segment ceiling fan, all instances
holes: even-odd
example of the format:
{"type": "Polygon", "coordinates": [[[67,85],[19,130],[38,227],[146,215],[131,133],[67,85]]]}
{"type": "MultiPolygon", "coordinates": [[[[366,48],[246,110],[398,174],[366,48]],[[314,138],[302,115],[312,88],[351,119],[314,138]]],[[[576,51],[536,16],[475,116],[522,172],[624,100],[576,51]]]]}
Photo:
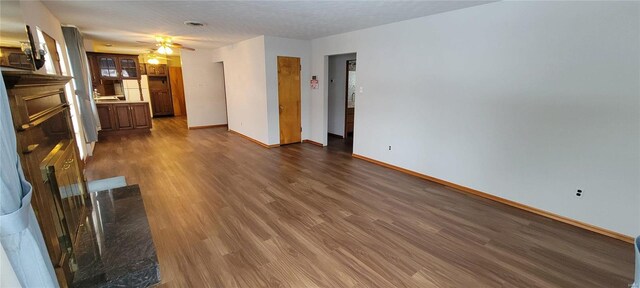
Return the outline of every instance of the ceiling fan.
{"type": "MultiPolygon", "coordinates": [[[[184,46],[178,43],[173,42],[172,37],[156,36],[156,41],[155,46],[153,49],[157,51],[157,53],[161,54],[168,55],[172,54],[174,48],[195,51],[195,49],[193,48],[184,46]]],[[[136,42],[144,44],[153,44],[153,43],[142,41],[136,41],[136,42]]]]}

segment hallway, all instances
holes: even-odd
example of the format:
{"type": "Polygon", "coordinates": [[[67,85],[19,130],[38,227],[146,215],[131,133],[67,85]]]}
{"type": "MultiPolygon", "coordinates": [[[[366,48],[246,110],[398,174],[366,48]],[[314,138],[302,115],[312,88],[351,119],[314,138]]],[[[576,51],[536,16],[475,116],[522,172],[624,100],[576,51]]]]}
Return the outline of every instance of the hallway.
{"type": "Polygon", "coordinates": [[[185,117],[154,119],[152,133],[110,137],[100,140],[85,169],[88,180],[125,175],[127,183],[140,185],[161,268],[162,287],[485,287],[625,287],[633,281],[633,249],[632,245],[481,198],[457,192],[449,188],[354,158],[337,148],[322,148],[309,144],[294,144],[268,150],[222,128],[187,130],[185,117]]]}

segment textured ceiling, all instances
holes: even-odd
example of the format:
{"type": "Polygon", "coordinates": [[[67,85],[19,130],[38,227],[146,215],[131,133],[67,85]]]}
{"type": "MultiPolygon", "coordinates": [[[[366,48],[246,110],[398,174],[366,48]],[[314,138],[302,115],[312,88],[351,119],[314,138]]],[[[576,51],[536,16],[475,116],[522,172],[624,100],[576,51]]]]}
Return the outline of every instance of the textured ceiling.
{"type": "Polygon", "coordinates": [[[63,24],[75,25],[82,31],[86,38],[94,40],[101,45],[108,43],[114,44],[112,48],[100,47],[105,49],[132,48],[144,50],[145,45],[137,44],[137,40],[154,42],[153,35],[170,35],[175,37],[173,41],[195,48],[216,48],[261,35],[266,35],[298,39],[311,39],[453,10],[483,4],[491,1],[285,1],[95,1],[44,1],[45,5],[58,17],[63,24]],[[182,23],[188,20],[194,20],[206,23],[205,27],[189,27],[182,23]]]}

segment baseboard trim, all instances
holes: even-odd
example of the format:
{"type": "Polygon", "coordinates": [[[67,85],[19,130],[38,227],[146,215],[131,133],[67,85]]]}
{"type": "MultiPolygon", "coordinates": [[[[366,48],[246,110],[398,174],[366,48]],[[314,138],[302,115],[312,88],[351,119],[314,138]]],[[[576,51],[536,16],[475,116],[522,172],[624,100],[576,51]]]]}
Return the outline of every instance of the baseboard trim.
{"type": "Polygon", "coordinates": [[[312,140],[306,139],[302,141],[304,143],[308,143],[316,146],[323,147],[325,146],[323,144],[312,140]]]}
{"type": "Polygon", "coordinates": [[[410,170],[353,153],[352,157],[359,159],[375,164],[420,178],[441,184],[459,191],[474,195],[494,201],[535,214],[574,226],[593,232],[626,242],[630,243],[634,243],[634,238],[630,236],[579,221],[526,205],[500,197],[483,192],[447,181],[410,170]]]}
{"type": "Polygon", "coordinates": [[[344,135],[340,135],[332,133],[328,133],[328,135],[341,138],[344,139],[344,135]]]}
{"type": "Polygon", "coordinates": [[[217,124],[215,125],[211,125],[195,126],[191,126],[187,128],[190,130],[204,129],[211,128],[226,127],[229,125],[227,124],[217,124]]]}
{"type": "Polygon", "coordinates": [[[236,131],[232,130],[227,130],[230,132],[242,137],[255,143],[265,148],[275,148],[280,146],[280,144],[275,144],[269,145],[260,141],[245,135],[236,131]]]}

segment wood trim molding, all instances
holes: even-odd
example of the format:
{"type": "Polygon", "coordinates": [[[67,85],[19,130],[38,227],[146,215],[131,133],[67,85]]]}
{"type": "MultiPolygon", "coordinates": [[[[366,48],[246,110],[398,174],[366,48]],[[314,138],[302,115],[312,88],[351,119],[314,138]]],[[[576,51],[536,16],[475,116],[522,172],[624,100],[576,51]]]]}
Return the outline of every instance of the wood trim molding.
{"type": "Polygon", "coordinates": [[[229,125],[227,124],[217,124],[215,125],[211,125],[195,126],[191,126],[187,128],[190,130],[205,129],[209,128],[226,127],[229,125]]]}
{"type": "Polygon", "coordinates": [[[308,143],[316,146],[323,147],[325,146],[323,144],[312,140],[306,139],[302,141],[304,143],[308,143]]]}
{"type": "Polygon", "coordinates": [[[275,144],[269,145],[250,137],[236,131],[232,130],[227,130],[230,132],[242,137],[255,143],[265,148],[275,148],[280,146],[280,144],[275,144]]]}
{"type": "Polygon", "coordinates": [[[383,162],[354,153],[352,157],[359,159],[404,173],[449,187],[456,191],[468,193],[504,204],[561,222],[603,235],[629,243],[634,243],[634,238],[630,236],[579,221],[526,205],[500,197],[483,192],[437,178],[383,162]]]}

